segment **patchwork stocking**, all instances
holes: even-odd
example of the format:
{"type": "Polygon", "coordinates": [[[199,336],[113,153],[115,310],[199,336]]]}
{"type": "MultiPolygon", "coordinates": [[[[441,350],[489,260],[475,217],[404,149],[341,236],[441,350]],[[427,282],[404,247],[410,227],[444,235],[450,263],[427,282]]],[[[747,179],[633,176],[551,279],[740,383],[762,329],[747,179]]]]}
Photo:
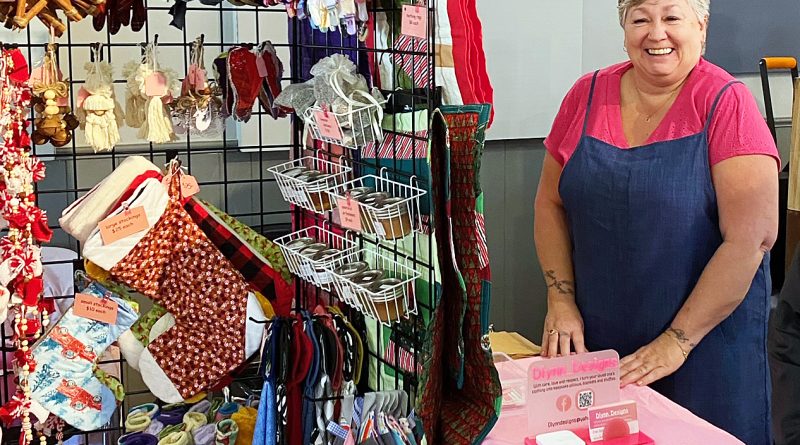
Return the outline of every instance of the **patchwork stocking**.
{"type": "MultiPolygon", "coordinates": [[[[131,245],[129,238],[138,238],[135,245],[123,252],[113,251],[113,259],[100,257],[113,277],[157,302],[175,318],[175,326],[153,340],[143,352],[139,362],[143,378],[155,396],[167,402],[177,403],[211,387],[218,381],[241,364],[245,358],[245,321],[248,302],[248,290],[246,282],[194,222],[181,205],[179,188],[180,174],[174,169],[169,189],[172,196],[158,221],[146,231],[111,244],[131,245]]],[[[135,193],[131,202],[122,208],[132,208],[140,198],[135,193]]],[[[151,214],[145,209],[149,222],[151,214]]],[[[100,262],[90,257],[96,263],[104,267],[100,262]]]]}
{"type": "Polygon", "coordinates": [[[73,307],[69,309],[54,328],[49,331],[31,350],[37,366],[30,373],[31,397],[45,408],[71,425],[83,431],[98,429],[109,421],[116,407],[115,394],[94,376],[93,369],[96,358],[134,323],[138,316],[135,310],[126,302],[97,283],[92,283],[82,292],[100,298],[108,298],[118,304],[116,324],[109,324],[76,316],[73,307]]]}

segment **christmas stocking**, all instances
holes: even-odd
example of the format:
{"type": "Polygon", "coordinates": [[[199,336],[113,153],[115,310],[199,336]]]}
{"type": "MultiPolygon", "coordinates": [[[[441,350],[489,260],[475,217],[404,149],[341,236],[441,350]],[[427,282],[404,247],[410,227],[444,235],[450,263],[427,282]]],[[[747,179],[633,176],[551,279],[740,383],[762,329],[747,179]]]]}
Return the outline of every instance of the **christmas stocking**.
{"type": "Polygon", "coordinates": [[[97,283],[92,283],[82,292],[97,298],[107,298],[117,304],[116,324],[111,324],[75,315],[75,308],[70,308],[55,326],[31,349],[36,365],[30,372],[31,397],[42,406],[71,425],[83,431],[96,430],[109,421],[116,408],[115,393],[96,378],[93,371],[94,363],[104,350],[135,322],[138,316],[130,304],[97,283]]]}
{"type": "Polygon", "coordinates": [[[109,271],[113,277],[155,301],[175,318],[175,326],[153,340],[142,353],[139,363],[143,379],[155,396],[167,402],[178,403],[210,387],[245,361],[245,321],[249,294],[247,285],[242,277],[216,248],[183,208],[180,201],[180,175],[177,166],[173,165],[170,193],[171,197],[162,211],[161,196],[167,196],[161,183],[153,179],[146,180],[129,199],[113,215],[144,207],[148,228],[106,245],[102,243],[99,231],[93,232],[84,249],[84,256],[109,271]]]}

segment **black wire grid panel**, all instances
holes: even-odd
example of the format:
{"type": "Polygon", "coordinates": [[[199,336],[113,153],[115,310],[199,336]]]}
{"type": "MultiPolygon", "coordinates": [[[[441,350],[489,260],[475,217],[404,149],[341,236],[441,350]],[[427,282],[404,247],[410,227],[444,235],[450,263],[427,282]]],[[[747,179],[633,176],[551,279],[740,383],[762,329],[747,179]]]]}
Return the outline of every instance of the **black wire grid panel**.
{"type": "MultiPolygon", "coordinates": [[[[35,146],[33,152],[47,163],[47,178],[37,185],[38,204],[47,211],[54,238],[43,257],[49,280],[60,280],[60,284],[46,283],[46,295],[67,307],[74,296],[70,275],[83,267],[80,243],[58,227],[57,220],[63,209],[90,189],[130,155],[143,155],[159,166],[176,156],[201,185],[200,196],[271,239],[314,224],[338,229],[331,212],[324,215],[310,214],[285,203],[268,168],[291,159],[312,155],[337,161],[343,158],[358,172],[377,172],[384,166],[399,182],[416,178],[419,188],[430,189],[419,162],[412,162],[410,169],[403,166],[393,139],[390,156],[380,160],[362,158],[359,152],[319,143],[303,144],[303,124],[294,115],[277,122],[256,103],[250,123],[238,127],[228,119],[221,136],[209,140],[184,134],[178,142],[156,145],[122,134],[122,142],[111,152],[96,153],[82,144],[83,135],[76,133],[67,147],[35,146]]],[[[411,104],[411,108],[433,110],[439,103],[434,81],[434,45],[414,45],[408,52],[391,48],[401,18],[401,0],[377,0],[369,3],[370,15],[385,14],[389,28],[389,48],[377,49],[376,20],[368,22],[367,44],[354,49],[353,40],[328,34],[323,41],[303,38],[302,27],[309,26],[308,22],[287,18],[283,7],[236,7],[224,2],[217,6],[207,6],[194,2],[188,4],[185,29],[178,30],[169,26],[168,6],[155,6],[151,0],[147,6],[148,20],[143,30],[135,34],[125,27],[113,37],[108,31],[90,33],[91,20],[67,24],[67,30],[58,41],[58,59],[65,78],[70,79],[70,104],[74,110],[76,96],[84,81],[83,63],[89,60],[92,45],[99,40],[103,58],[113,64],[117,99],[124,102],[124,80],[120,72],[123,64],[140,56],[140,44],[158,39],[161,64],[175,69],[182,78],[190,63],[190,49],[196,36],[205,34],[205,67],[211,76],[211,60],[234,45],[271,40],[285,66],[284,85],[309,80],[302,65],[304,55],[314,54],[316,58],[343,52],[354,56],[357,67],[365,56],[371,63],[377,59],[410,56],[415,64],[426,63],[431,79],[430,85],[412,85],[393,69],[391,85],[408,85],[409,89],[393,91],[396,98],[411,104]]],[[[371,344],[364,339],[365,352],[372,365],[361,381],[372,382],[371,390],[405,389],[414,399],[424,325],[422,321],[433,309],[430,298],[417,298],[418,314],[385,330],[380,321],[368,319],[375,329],[393,340],[387,351],[385,341],[371,344]],[[399,358],[403,347],[412,364],[401,368],[399,358]]],[[[155,400],[133,370],[129,369],[122,358],[108,358],[99,362],[116,372],[127,393],[109,425],[93,432],[81,432],[67,427],[65,437],[69,444],[114,444],[124,432],[125,413],[134,405],[155,400]]],[[[434,271],[429,253],[434,254],[430,237],[414,232],[413,243],[379,242],[356,235],[359,248],[368,247],[395,258],[405,255],[422,275],[422,295],[434,295],[434,271]]],[[[47,39],[47,30],[33,21],[23,34],[13,37],[11,31],[0,31],[0,41],[15,41],[32,67],[42,56],[47,39]]],[[[13,372],[11,362],[11,331],[8,322],[0,330],[1,347],[0,403],[5,404],[13,394],[13,372]]],[[[297,293],[296,306],[304,308],[339,303],[335,292],[329,295],[295,277],[297,293]]],[[[249,388],[261,387],[254,372],[234,383],[246,397],[249,388]]],[[[427,129],[428,121],[413,121],[411,138],[427,146],[427,138],[418,134],[427,129]]],[[[434,42],[435,0],[428,0],[428,42],[434,42]]],[[[17,444],[18,428],[4,428],[3,444],[17,444]]],[[[384,130],[386,138],[398,132],[397,127],[384,130]]],[[[429,220],[423,219],[423,232],[430,230],[429,220]]]]}

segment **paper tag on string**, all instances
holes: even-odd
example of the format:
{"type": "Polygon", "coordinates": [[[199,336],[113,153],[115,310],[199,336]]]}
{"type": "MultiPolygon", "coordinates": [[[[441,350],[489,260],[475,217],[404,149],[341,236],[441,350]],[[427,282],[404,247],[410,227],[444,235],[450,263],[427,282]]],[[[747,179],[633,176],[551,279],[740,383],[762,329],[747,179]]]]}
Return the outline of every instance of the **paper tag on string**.
{"type": "Polygon", "coordinates": [[[260,77],[264,78],[268,76],[269,74],[267,67],[262,55],[256,55],[256,66],[260,77]]]}
{"type": "Polygon", "coordinates": [[[417,38],[426,39],[427,37],[427,30],[428,12],[427,7],[415,5],[403,5],[402,10],[402,15],[401,34],[417,38]]]}
{"type": "Polygon", "coordinates": [[[181,193],[184,198],[187,198],[197,194],[200,190],[197,180],[193,176],[184,174],[185,175],[181,175],[180,181],[181,189],[181,193]]]}
{"type": "Polygon", "coordinates": [[[150,228],[144,208],[140,206],[135,208],[126,210],[119,214],[101,221],[99,225],[101,237],[104,245],[108,245],[113,243],[118,240],[150,228]]]}
{"type": "Polygon", "coordinates": [[[169,191],[170,183],[172,176],[171,174],[168,174],[164,176],[161,181],[162,185],[169,191]]]}
{"type": "Polygon", "coordinates": [[[77,94],[76,103],[76,107],[81,108],[86,98],[87,98],[91,95],[88,90],[87,90],[83,87],[81,87],[78,92],[77,94]]]}
{"type": "Polygon", "coordinates": [[[340,141],[343,139],[342,131],[337,118],[334,114],[327,111],[314,111],[314,117],[320,134],[324,137],[340,141]]]}
{"type": "Polygon", "coordinates": [[[75,300],[73,310],[74,315],[112,325],[116,324],[118,311],[118,303],[108,298],[98,298],[91,295],[79,293],[75,295],[75,300]]]}
{"type": "Polygon", "coordinates": [[[166,77],[163,73],[159,72],[154,72],[147,77],[145,81],[145,94],[149,97],[161,97],[166,95],[168,91],[167,85],[167,81],[166,77]]]}
{"type": "Polygon", "coordinates": [[[39,66],[32,69],[29,80],[30,84],[32,85],[36,83],[41,83],[43,82],[44,72],[43,66],[39,66]]]}
{"type": "Polygon", "coordinates": [[[346,228],[358,231],[362,230],[360,211],[360,206],[357,201],[348,196],[348,197],[338,199],[338,204],[340,220],[341,225],[346,228]]]}

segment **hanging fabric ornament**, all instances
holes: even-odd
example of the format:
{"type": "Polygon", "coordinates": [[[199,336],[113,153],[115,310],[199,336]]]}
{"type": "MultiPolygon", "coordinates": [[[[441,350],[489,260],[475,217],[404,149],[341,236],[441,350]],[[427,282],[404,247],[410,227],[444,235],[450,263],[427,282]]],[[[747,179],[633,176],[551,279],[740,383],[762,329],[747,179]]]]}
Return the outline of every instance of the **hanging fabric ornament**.
{"type": "Polygon", "coordinates": [[[120,141],[119,126],[123,121],[123,116],[120,108],[114,96],[113,81],[113,69],[110,63],[101,60],[100,43],[92,48],[93,62],[89,62],[84,66],[87,72],[86,83],[79,96],[86,96],[79,105],[79,115],[83,129],[85,133],[86,141],[95,151],[110,151],[120,141]]]}
{"type": "MultiPolygon", "coordinates": [[[[0,410],[0,418],[7,426],[21,419],[20,445],[27,445],[33,441],[29,376],[36,367],[30,348],[42,334],[43,328],[49,324],[49,312],[53,309],[42,303],[42,283],[41,251],[36,243],[49,241],[52,234],[47,226],[45,213],[35,205],[34,182],[44,179],[44,165],[30,154],[31,140],[27,132],[27,113],[31,104],[32,95],[28,82],[28,66],[21,52],[16,49],[0,52],[0,132],[2,139],[0,150],[5,168],[0,170],[0,214],[8,223],[7,235],[0,240],[0,282],[0,313],[11,308],[13,315],[11,340],[14,348],[12,364],[17,383],[16,392],[0,410]]],[[[41,95],[50,90],[46,97],[56,98],[59,90],[54,73],[54,49],[52,43],[49,47],[43,71],[50,77],[37,81],[41,95]],[[57,88],[42,88],[46,85],[57,88]]]]}
{"type": "Polygon", "coordinates": [[[223,129],[223,124],[221,92],[216,83],[209,83],[207,74],[204,68],[203,45],[204,36],[202,35],[195,40],[191,49],[191,62],[181,86],[181,95],[170,104],[172,111],[172,118],[175,125],[175,132],[179,134],[189,133],[193,135],[213,135],[221,133],[223,129]]]}
{"type": "Polygon", "coordinates": [[[177,139],[174,132],[168,109],[165,103],[172,102],[172,95],[171,91],[177,89],[179,85],[177,75],[173,70],[165,68],[159,68],[157,57],[157,42],[148,45],[145,51],[145,62],[148,66],[147,71],[137,71],[136,84],[143,88],[140,92],[146,99],[144,121],[139,129],[138,137],[153,143],[164,143],[173,141],[177,139]],[[140,73],[147,73],[146,77],[140,79],[140,73]]]}
{"type": "Polygon", "coordinates": [[[144,81],[151,72],[149,66],[144,60],[144,52],[139,60],[133,60],[125,64],[122,73],[127,81],[126,86],[125,123],[132,128],[141,128],[146,118],[146,108],[147,98],[144,93],[144,81]]]}
{"type": "Polygon", "coordinates": [[[40,66],[33,70],[31,81],[34,95],[32,103],[39,116],[34,121],[35,130],[33,134],[33,140],[38,146],[49,142],[56,147],[62,147],[68,144],[72,139],[71,131],[78,127],[79,123],[66,102],[69,90],[67,83],[61,79],[61,73],[58,67],[57,54],[57,45],[54,40],[54,36],[51,32],[51,40],[47,47],[44,57],[40,66]],[[59,106],[59,101],[65,104],[59,106]]]}

